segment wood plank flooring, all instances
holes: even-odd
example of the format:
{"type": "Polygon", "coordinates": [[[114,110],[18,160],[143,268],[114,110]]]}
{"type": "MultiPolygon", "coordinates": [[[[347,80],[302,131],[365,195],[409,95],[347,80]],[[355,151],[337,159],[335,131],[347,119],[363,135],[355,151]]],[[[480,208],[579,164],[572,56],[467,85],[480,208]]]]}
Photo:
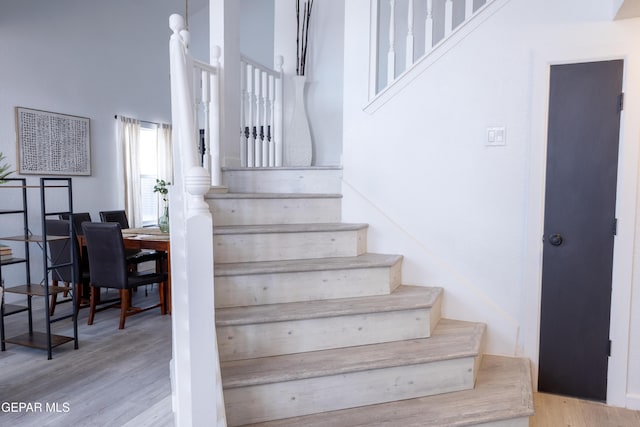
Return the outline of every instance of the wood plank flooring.
{"type": "MultiPolygon", "coordinates": [[[[54,348],[52,360],[47,360],[46,351],[7,344],[7,351],[0,353],[0,412],[0,426],[32,427],[71,425],[87,427],[110,426],[123,426],[150,408],[160,415],[150,426],[173,426],[171,408],[169,366],[171,355],[171,316],[161,316],[159,308],[127,318],[125,330],[118,330],[119,309],[110,309],[97,313],[92,327],[86,324],[88,309],[81,309],[79,319],[79,350],[73,350],[73,342],[54,348]],[[14,412],[5,402],[31,405],[20,412],[16,407],[14,412]]],[[[5,318],[7,337],[27,332],[27,313],[20,313],[5,318]]],[[[34,330],[44,330],[42,298],[34,298],[34,330]]],[[[141,288],[134,296],[134,303],[142,305],[157,301],[157,293],[151,289],[147,298],[141,288]]],[[[64,320],[51,325],[55,334],[72,335],[72,320],[64,320]]],[[[56,307],[56,315],[68,312],[71,308],[69,303],[56,307]]],[[[142,426],[142,421],[131,425],[142,426]]],[[[149,414],[146,418],[153,419],[154,415],[149,414]]]]}
{"type": "MultiPolygon", "coordinates": [[[[46,360],[46,352],[8,344],[6,352],[0,352],[0,404],[19,402],[42,405],[42,412],[10,412],[10,408],[0,408],[0,425],[28,427],[71,425],[87,427],[117,426],[136,427],[173,427],[170,390],[169,363],[171,356],[171,316],[162,316],[155,310],[128,318],[126,329],[120,332],[117,328],[119,310],[112,309],[98,313],[93,326],[86,326],[87,310],[82,309],[79,322],[80,348],[75,351],[71,342],[54,349],[53,360],[46,360]],[[46,403],[52,406],[57,404],[59,412],[46,412],[46,403]]],[[[530,427],[631,427],[640,425],[640,412],[615,408],[598,403],[539,393],[534,393],[536,415],[531,418],[530,427]]],[[[26,314],[20,313],[6,318],[7,336],[23,333],[26,327],[26,314]]],[[[70,320],[53,324],[54,333],[68,333],[71,329],[70,320]]],[[[35,324],[39,329],[42,324],[41,299],[35,299],[35,324]]],[[[143,305],[144,291],[140,291],[133,299],[143,305]]],[[[147,298],[149,303],[155,301],[157,296],[152,290],[147,298]]],[[[56,309],[61,314],[70,308],[67,304],[56,309]]]]}
{"type": "Polygon", "coordinates": [[[530,427],[629,427],[640,426],[640,411],[635,411],[612,407],[601,403],[542,393],[534,393],[535,416],[530,418],[530,427]]]}

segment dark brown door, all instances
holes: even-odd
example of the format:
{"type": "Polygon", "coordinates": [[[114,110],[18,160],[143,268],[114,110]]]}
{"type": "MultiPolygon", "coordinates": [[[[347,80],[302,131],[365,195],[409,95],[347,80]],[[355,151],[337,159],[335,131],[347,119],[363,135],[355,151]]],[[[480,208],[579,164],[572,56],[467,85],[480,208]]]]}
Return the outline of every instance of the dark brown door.
{"type": "Polygon", "coordinates": [[[622,60],[551,66],[545,205],[539,366],[539,391],[605,401],[606,397],[613,254],[615,225],[615,210],[623,64],[622,60]]]}

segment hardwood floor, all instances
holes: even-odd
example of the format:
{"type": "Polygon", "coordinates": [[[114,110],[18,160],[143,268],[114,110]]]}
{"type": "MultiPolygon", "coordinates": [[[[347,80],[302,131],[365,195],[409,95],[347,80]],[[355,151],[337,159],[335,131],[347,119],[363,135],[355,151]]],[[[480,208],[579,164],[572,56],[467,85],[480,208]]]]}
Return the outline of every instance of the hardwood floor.
{"type": "MultiPolygon", "coordinates": [[[[169,362],[171,357],[171,316],[160,316],[160,310],[152,310],[128,318],[125,330],[118,330],[119,309],[109,309],[96,314],[94,325],[86,325],[88,309],[81,309],[79,317],[79,349],[74,351],[72,342],[53,349],[53,360],[47,360],[46,351],[7,344],[7,351],[0,354],[0,426],[56,426],[65,425],[88,426],[123,426],[150,408],[163,415],[149,426],[172,426],[170,390],[169,362]],[[21,410],[7,405],[32,404],[21,410]]],[[[6,317],[5,322],[7,336],[17,335],[27,331],[27,314],[21,313],[6,317]]],[[[43,330],[44,324],[41,298],[34,298],[34,330],[43,330]]],[[[141,305],[158,300],[157,292],[150,290],[147,298],[141,288],[134,296],[134,301],[141,305]]],[[[54,333],[72,335],[72,325],[69,319],[52,324],[54,333]]],[[[70,311],[70,303],[56,307],[56,315],[70,311]]],[[[145,424],[136,421],[137,426],[145,424]]]]}
{"type": "Polygon", "coordinates": [[[588,401],[541,393],[534,393],[535,416],[530,418],[530,427],[614,427],[629,427],[640,426],[640,411],[635,411],[617,408],[605,405],[601,403],[588,401]]]}
{"type": "MultiPolygon", "coordinates": [[[[30,427],[69,425],[88,427],[116,426],[139,427],[173,427],[170,390],[169,363],[171,356],[171,316],[162,316],[155,310],[130,317],[124,330],[117,329],[119,311],[115,309],[99,312],[92,327],[86,325],[87,309],[80,311],[79,328],[80,348],[74,351],[71,343],[55,348],[52,360],[47,360],[45,351],[7,344],[7,351],[0,354],[0,425],[30,427]],[[20,412],[12,404],[32,404],[20,412]]],[[[640,412],[614,408],[598,403],[539,393],[534,393],[536,415],[530,419],[530,427],[623,427],[640,426],[640,412]]],[[[26,328],[26,314],[17,314],[6,318],[7,337],[24,332],[26,328]]],[[[34,325],[39,329],[42,324],[42,299],[34,299],[34,325]]],[[[140,304],[155,301],[157,294],[151,290],[147,298],[141,289],[133,298],[140,304]]],[[[71,321],[63,321],[52,325],[55,333],[68,334],[71,330],[71,321]]],[[[68,303],[57,308],[59,315],[70,308],[68,303]]]]}

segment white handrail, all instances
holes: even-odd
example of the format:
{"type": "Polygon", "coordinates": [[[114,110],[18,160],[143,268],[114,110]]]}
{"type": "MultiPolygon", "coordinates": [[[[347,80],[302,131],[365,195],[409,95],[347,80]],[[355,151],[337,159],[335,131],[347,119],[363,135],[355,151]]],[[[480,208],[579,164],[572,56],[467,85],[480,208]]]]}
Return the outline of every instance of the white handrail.
{"type": "Polygon", "coordinates": [[[244,56],[241,56],[241,141],[241,167],[277,167],[282,165],[283,122],[282,109],[282,82],[283,74],[282,70],[283,60],[281,55],[277,57],[275,70],[260,64],[244,56]]]}
{"type": "MultiPolygon", "coordinates": [[[[211,97],[211,74],[216,67],[194,62],[188,51],[189,34],[185,29],[184,20],[179,14],[170,16],[170,27],[173,32],[170,41],[171,102],[173,131],[174,184],[169,189],[171,242],[170,247],[172,298],[172,343],[173,357],[171,363],[173,407],[176,427],[208,425],[226,427],[226,421],[216,337],[214,295],[213,223],[211,213],[204,197],[211,187],[210,173],[199,162],[197,150],[199,133],[196,123],[197,103],[203,102],[211,107],[214,101],[211,97]],[[208,89],[208,91],[194,91],[194,80],[200,83],[199,89],[208,89]]],[[[214,120],[209,123],[210,134],[214,134],[218,127],[214,120]]]]}

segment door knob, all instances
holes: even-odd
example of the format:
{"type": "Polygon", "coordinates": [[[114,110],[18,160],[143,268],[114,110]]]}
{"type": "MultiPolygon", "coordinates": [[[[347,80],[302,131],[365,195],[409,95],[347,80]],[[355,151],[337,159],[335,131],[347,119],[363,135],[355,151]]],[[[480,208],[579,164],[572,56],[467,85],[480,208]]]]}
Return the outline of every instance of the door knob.
{"type": "Polygon", "coordinates": [[[560,234],[554,234],[549,236],[549,243],[554,246],[558,246],[562,245],[564,239],[563,238],[560,234]]]}

